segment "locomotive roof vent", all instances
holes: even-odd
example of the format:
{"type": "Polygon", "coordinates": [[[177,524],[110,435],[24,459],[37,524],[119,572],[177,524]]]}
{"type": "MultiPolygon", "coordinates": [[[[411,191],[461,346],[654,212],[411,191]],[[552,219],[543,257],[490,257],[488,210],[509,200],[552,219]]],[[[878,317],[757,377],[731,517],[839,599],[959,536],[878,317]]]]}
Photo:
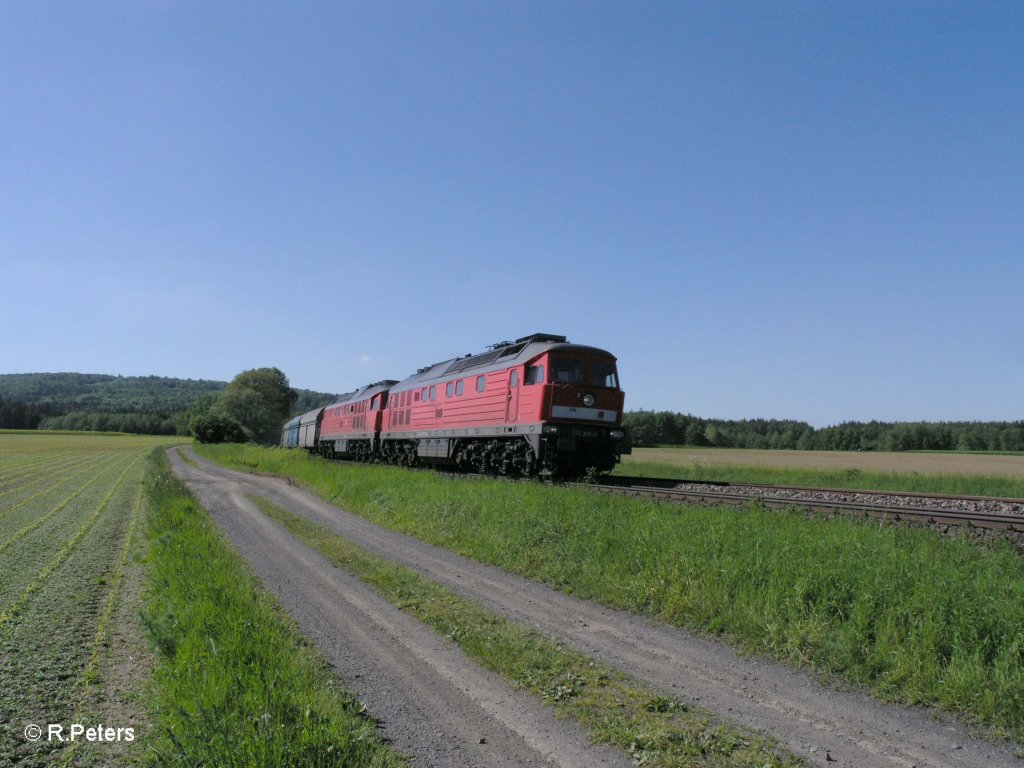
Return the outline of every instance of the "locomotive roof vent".
{"type": "Polygon", "coordinates": [[[523,337],[516,340],[516,344],[527,342],[542,342],[563,343],[567,343],[567,338],[561,335],[557,335],[540,333],[536,333],[523,337]]]}

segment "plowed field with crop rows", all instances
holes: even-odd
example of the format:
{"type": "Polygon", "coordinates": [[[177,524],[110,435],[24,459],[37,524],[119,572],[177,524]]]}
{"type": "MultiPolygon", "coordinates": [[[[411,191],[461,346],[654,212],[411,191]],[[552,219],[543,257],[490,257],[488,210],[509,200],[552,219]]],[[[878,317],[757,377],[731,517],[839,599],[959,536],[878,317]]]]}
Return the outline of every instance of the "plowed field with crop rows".
{"type": "Polygon", "coordinates": [[[142,480],[146,457],[156,446],[169,444],[174,439],[126,436],[0,433],[0,726],[0,765],[36,766],[70,764],[76,753],[75,763],[89,763],[86,745],[47,741],[47,725],[81,723],[96,725],[111,711],[104,695],[106,666],[105,654],[142,505],[142,480]],[[31,725],[40,725],[45,735],[36,743],[24,734],[31,725]]]}

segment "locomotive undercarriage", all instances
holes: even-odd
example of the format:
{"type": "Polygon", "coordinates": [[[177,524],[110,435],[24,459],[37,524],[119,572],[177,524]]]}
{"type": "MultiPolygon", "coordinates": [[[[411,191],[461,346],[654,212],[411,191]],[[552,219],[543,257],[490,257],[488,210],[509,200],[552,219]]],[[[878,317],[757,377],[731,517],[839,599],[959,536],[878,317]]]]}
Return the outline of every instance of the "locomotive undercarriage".
{"type": "Polygon", "coordinates": [[[373,441],[368,439],[360,440],[350,440],[344,441],[345,450],[335,450],[335,441],[323,441],[320,446],[320,453],[327,459],[337,458],[353,461],[372,462],[375,458],[375,453],[373,449],[373,441]]]}
{"type": "Polygon", "coordinates": [[[536,454],[528,441],[520,436],[516,438],[472,439],[454,441],[453,458],[458,467],[484,474],[530,477],[537,472],[536,454]]]}
{"type": "Polygon", "coordinates": [[[541,463],[545,468],[545,473],[555,477],[578,477],[584,475],[591,468],[601,472],[610,471],[618,461],[618,455],[607,438],[583,440],[569,437],[561,437],[554,435],[545,435],[540,442],[541,463]]]}
{"type": "Polygon", "coordinates": [[[455,466],[465,471],[511,477],[573,477],[583,475],[591,467],[601,471],[609,471],[619,459],[610,446],[600,442],[589,445],[580,445],[576,441],[550,436],[530,439],[524,436],[487,438],[452,438],[446,450],[438,451],[435,447],[427,452],[418,440],[383,440],[380,451],[380,459],[386,463],[407,466],[429,465],[442,466],[455,466]]]}
{"type": "Polygon", "coordinates": [[[319,451],[324,457],[366,462],[380,461],[390,464],[410,467],[424,465],[457,467],[463,471],[507,477],[579,477],[593,468],[600,472],[611,470],[619,460],[617,446],[595,431],[575,429],[570,434],[518,435],[486,437],[437,438],[398,440],[393,439],[375,440],[366,439],[328,440],[320,444],[319,451]]]}
{"type": "Polygon", "coordinates": [[[419,463],[419,458],[417,452],[416,442],[411,440],[383,440],[381,447],[381,459],[388,464],[407,466],[414,466],[419,463]]]}

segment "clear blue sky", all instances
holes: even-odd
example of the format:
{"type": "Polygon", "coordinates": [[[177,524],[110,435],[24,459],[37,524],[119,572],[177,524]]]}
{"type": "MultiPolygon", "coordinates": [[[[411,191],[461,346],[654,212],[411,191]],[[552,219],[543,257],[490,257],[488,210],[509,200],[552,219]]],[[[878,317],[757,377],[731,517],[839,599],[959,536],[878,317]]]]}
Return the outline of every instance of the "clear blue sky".
{"type": "Polygon", "coordinates": [[[616,353],[629,408],[672,409],[707,417],[798,417],[819,426],[846,420],[1024,419],[1024,6],[1019,2],[560,2],[236,3],[123,0],[119,2],[0,2],[0,372],[70,371],[228,379],[247,367],[278,366],[295,386],[338,392],[534,331],[559,333],[616,353]]]}

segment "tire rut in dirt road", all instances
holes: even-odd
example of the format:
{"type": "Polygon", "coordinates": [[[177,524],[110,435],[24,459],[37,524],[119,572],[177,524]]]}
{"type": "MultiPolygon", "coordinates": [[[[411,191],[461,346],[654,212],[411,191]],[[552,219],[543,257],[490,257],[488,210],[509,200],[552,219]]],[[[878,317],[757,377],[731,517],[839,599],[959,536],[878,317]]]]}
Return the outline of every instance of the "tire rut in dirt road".
{"type": "Polygon", "coordinates": [[[396,609],[359,580],[336,567],[271,521],[244,495],[251,490],[244,475],[237,479],[213,476],[184,463],[174,450],[168,452],[172,467],[219,524],[238,552],[339,674],[345,685],[367,704],[368,712],[382,723],[382,733],[416,765],[505,767],[552,765],[585,768],[593,766],[630,766],[629,758],[618,750],[589,744],[586,733],[574,723],[556,719],[550,709],[523,692],[511,690],[497,675],[482,669],[432,629],[396,609]]]}
{"type": "Polygon", "coordinates": [[[865,694],[827,688],[806,674],[768,661],[741,657],[725,645],[649,619],[603,607],[384,528],[334,506],[278,478],[242,474],[217,466],[191,453],[200,463],[200,473],[211,482],[237,483],[291,511],[327,527],[370,552],[411,569],[449,589],[538,630],[692,704],[742,726],[769,733],[785,748],[812,763],[845,768],[930,768],[1021,767],[1024,763],[1013,756],[1011,747],[972,738],[960,724],[935,720],[926,712],[883,703],[865,694]]]}

